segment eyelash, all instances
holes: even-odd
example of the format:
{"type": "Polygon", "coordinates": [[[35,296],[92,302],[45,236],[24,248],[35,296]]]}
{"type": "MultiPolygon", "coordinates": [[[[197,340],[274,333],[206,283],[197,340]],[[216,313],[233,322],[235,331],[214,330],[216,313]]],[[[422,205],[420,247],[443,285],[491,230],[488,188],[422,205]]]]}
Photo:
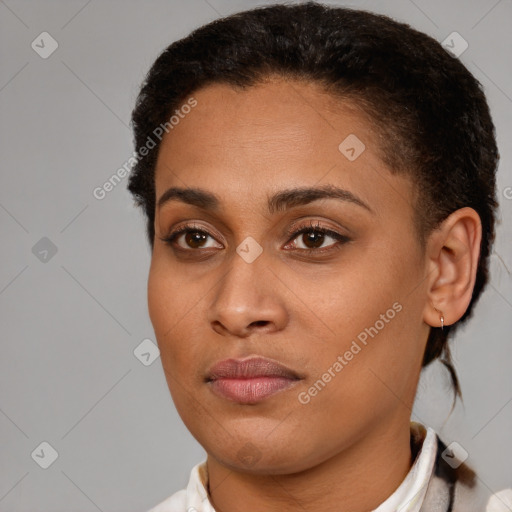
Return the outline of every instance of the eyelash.
{"type": "MultiPolygon", "coordinates": [[[[313,232],[317,234],[327,235],[337,240],[337,243],[333,244],[327,248],[321,249],[296,249],[299,253],[310,255],[316,254],[316,255],[325,253],[340,249],[342,245],[350,241],[348,237],[330,229],[323,227],[322,228],[318,222],[315,226],[312,221],[311,224],[299,226],[295,232],[293,227],[286,233],[289,238],[287,244],[295,239],[301,234],[313,232]]],[[[173,247],[175,241],[180,235],[192,232],[206,235],[214,238],[209,232],[194,225],[183,225],[165,237],[160,237],[160,240],[173,247]]],[[[188,251],[200,251],[200,249],[185,249],[179,246],[177,250],[188,251]]]]}

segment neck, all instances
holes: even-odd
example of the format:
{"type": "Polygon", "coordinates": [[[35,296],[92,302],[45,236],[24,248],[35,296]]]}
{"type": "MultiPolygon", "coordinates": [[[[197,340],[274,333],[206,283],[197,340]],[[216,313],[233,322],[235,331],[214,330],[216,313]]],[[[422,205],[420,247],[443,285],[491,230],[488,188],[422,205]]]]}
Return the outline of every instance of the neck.
{"type": "Polygon", "coordinates": [[[405,478],[411,466],[410,425],[402,420],[402,424],[398,430],[396,423],[384,428],[376,428],[368,435],[348,448],[317,465],[301,472],[290,474],[279,474],[257,475],[239,472],[228,468],[209,455],[207,461],[209,479],[210,499],[215,509],[224,512],[238,512],[247,509],[247,504],[251,503],[251,509],[268,512],[279,511],[291,512],[314,509],[326,512],[367,512],[375,509],[393,493],[405,478]]]}

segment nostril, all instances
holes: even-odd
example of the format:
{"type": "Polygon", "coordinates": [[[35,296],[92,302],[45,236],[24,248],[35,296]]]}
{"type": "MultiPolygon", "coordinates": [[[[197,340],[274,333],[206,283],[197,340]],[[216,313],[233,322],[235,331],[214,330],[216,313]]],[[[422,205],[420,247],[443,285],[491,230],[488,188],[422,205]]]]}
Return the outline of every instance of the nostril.
{"type": "Polygon", "coordinates": [[[249,324],[252,326],[264,326],[268,324],[270,322],[266,321],[256,321],[249,324]]]}

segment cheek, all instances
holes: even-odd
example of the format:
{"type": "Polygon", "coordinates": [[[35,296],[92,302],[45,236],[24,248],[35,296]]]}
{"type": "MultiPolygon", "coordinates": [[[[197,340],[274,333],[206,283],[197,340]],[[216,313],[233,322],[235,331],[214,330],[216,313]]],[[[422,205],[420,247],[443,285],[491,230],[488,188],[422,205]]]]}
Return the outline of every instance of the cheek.
{"type": "Polygon", "coordinates": [[[187,271],[182,269],[177,270],[170,262],[165,253],[165,249],[155,247],[149,272],[147,290],[149,315],[157,337],[166,335],[171,336],[177,330],[183,328],[182,324],[185,317],[194,313],[193,306],[198,302],[202,291],[196,287],[187,275],[187,271]]]}
{"type": "Polygon", "coordinates": [[[185,287],[184,277],[175,278],[175,273],[166,268],[161,262],[152,262],[148,279],[148,310],[160,352],[161,363],[171,396],[180,415],[187,426],[189,425],[189,418],[202,413],[190,404],[190,390],[199,376],[193,371],[200,359],[200,353],[195,340],[202,339],[192,328],[197,325],[197,321],[194,317],[198,300],[193,300],[185,287]],[[183,417],[183,411],[187,413],[187,417],[183,417]]]}
{"type": "Polygon", "coordinates": [[[353,324],[347,324],[340,316],[334,329],[340,336],[331,343],[322,345],[321,349],[312,354],[314,365],[307,380],[296,396],[299,409],[302,413],[302,429],[312,429],[318,422],[318,418],[322,418],[324,439],[338,439],[340,431],[346,433],[344,440],[354,438],[367,427],[395,414],[406,414],[413,394],[421,360],[421,345],[415,344],[406,308],[401,304],[384,301],[381,307],[370,303],[368,313],[358,310],[353,316],[353,324]]]}
{"type": "Polygon", "coordinates": [[[323,296],[316,294],[311,300],[315,311],[329,328],[329,343],[322,343],[322,350],[312,356],[316,362],[315,375],[320,376],[331,368],[339,356],[343,357],[343,371],[335,372],[344,378],[334,379],[338,384],[330,385],[333,389],[340,385],[346,389],[340,393],[356,396],[378,390],[374,385],[380,386],[384,393],[386,383],[397,387],[400,394],[415,377],[424,347],[422,324],[423,294],[421,283],[422,269],[420,259],[411,253],[399,255],[389,247],[380,246],[367,251],[356,258],[347,259],[347,263],[323,290],[323,296]],[[379,384],[378,377],[384,382],[379,384]]]}
{"type": "Polygon", "coordinates": [[[170,283],[168,278],[165,273],[161,271],[153,258],[148,278],[147,295],[148,293],[148,311],[158,342],[162,341],[163,334],[168,330],[172,328],[172,324],[171,319],[174,315],[169,314],[174,311],[175,303],[175,296],[170,288],[170,283]]]}
{"type": "Polygon", "coordinates": [[[194,311],[190,304],[191,298],[183,282],[183,277],[178,277],[175,273],[165,267],[165,262],[154,257],[151,264],[148,280],[147,292],[148,296],[148,310],[161,354],[163,364],[171,369],[171,363],[178,367],[176,362],[187,354],[183,350],[183,344],[175,341],[180,339],[194,311]]]}

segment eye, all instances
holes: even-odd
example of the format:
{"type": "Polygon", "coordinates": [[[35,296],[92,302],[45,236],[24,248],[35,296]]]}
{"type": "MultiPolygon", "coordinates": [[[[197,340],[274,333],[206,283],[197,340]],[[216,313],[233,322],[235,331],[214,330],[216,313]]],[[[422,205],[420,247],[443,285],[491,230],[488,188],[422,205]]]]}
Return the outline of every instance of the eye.
{"type": "Polygon", "coordinates": [[[171,245],[177,245],[179,249],[187,250],[196,249],[211,248],[216,246],[204,245],[208,238],[214,238],[206,231],[193,225],[185,225],[178,228],[169,235],[165,237],[159,238],[165,243],[171,245]],[[184,241],[185,246],[179,244],[178,242],[182,237],[184,241]]]}
{"type": "MultiPolygon", "coordinates": [[[[330,229],[323,227],[322,228],[318,222],[315,226],[311,221],[310,224],[302,226],[295,230],[291,229],[287,234],[289,240],[292,241],[303,235],[299,240],[299,245],[295,244],[291,244],[291,249],[304,254],[320,254],[338,249],[342,245],[350,240],[348,237],[330,229]],[[322,247],[329,238],[335,241],[326,247],[322,247]]],[[[193,225],[183,225],[175,230],[169,235],[165,237],[159,237],[163,242],[174,247],[178,250],[193,252],[202,249],[222,248],[222,245],[217,245],[210,233],[200,227],[193,225]],[[209,246],[207,244],[209,237],[212,241],[209,246]]],[[[289,248],[290,242],[284,247],[289,248]]]]}
{"type": "Polygon", "coordinates": [[[344,243],[348,242],[350,238],[328,228],[321,227],[319,223],[315,225],[311,222],[309,225],[301,227],[297,230],[289,233],[289,236],[294,240],[298,238],[299,245],[293,243],[293,248],[298,250],[299,252],[312,253],[320,253],[327,252],[331,250],[339,248],[344,243]],[[334,240],[334,243],[328,244],[327,247],[322,247],[328,238],[334,240]]]}

